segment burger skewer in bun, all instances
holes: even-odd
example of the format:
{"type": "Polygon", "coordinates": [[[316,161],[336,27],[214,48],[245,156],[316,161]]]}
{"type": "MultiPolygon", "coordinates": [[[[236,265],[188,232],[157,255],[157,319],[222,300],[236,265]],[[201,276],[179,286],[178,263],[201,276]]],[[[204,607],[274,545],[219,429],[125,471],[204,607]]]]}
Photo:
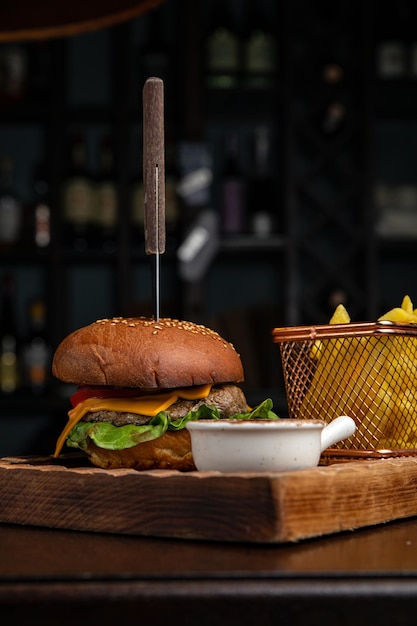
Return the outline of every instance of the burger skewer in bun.
{"type": "MultiPolygon", "coordinates": [[[[233,346],[214,331],[191,322],[168,319],[130,318],[116,318],[99,320],[68,335],[57,348],[52,362],[52,374],[62,381],[78,385],[78,391],[72,396],[68,422],[58,440],[54,456],[58,456],[64,444],[83,450],[94,465],[104,468],[165,469],[194,470],[190,437],[185,425],[190,419],[209,418],[220,419],[249,417],[254,411],[250,410],[243,392],[238,385],[244,378],[242,362],[233,346]]],[[[277,416],[271,412],[271,401],[265,401],[261,417],[277,416]]]]}

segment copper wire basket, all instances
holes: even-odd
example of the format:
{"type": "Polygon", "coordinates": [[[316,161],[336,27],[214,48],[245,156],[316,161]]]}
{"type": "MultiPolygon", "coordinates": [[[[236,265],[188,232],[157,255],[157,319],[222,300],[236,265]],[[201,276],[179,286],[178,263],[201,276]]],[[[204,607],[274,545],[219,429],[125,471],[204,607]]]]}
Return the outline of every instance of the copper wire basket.
{"type": "Polygon", "coordinates": [[[340,415],[350,415],[355,421],[358,428],[352,437],[336,445],[331,451],[341,456],[366,457],[417,455],[417,326],[385,322],[372,323],[354,323],[335,325],[306,326],[275,328],[272,332],[274,342],[279,344],[289,413],[290,418],[331,420],[340,415]]]}

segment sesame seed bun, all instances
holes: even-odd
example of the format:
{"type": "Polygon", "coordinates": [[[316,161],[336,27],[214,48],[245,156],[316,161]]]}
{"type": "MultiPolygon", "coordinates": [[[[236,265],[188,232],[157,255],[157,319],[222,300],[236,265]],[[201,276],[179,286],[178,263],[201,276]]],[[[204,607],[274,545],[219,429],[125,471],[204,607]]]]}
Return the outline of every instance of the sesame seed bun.
{"type": "Polygon", "coordinates": [[[52,367],[52,374],[62,381],[80,386],[89,385],[130,387],[153,390],[192,386],[196,385],[243,381],[243,369],[240,357],[232,345],[214,331],[191,322],[162,318],[157,321],[147,318],[118,318],[99,320],[68,335],[58,347],[54,355],[52,367]]]}

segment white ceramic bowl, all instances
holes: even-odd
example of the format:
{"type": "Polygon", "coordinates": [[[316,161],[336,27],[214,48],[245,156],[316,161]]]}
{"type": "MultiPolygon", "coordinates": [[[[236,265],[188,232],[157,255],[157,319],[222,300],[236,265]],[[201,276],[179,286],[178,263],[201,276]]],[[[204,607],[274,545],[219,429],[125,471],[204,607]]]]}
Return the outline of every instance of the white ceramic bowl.
{"type": "Polygon", "coordinates": [[[195,464],[199,471],[242,472],[272,472],[294,470],[317,466],[322,452],[335,443],[352,435],[355,430],[355,421],[347,416],[340,416],[328,424],[319,420],[288,419],[264,420],[260,419],[248,420],[205,420],[191,421],[186,425],[191,437],[192,451],[195,464]]]}

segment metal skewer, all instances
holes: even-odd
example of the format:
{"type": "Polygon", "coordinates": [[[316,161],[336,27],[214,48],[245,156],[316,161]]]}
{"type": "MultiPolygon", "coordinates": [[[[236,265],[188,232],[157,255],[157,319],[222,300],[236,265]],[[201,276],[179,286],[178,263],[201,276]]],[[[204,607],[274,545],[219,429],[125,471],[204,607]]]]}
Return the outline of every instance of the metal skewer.
{"type": "Polygon", "coordinates": [[[143,90],[143,169],[144,191],[144,220],[145,250],[147,255],[152,255],[153,263],[153,303],[154,317],[157,321],[160,316],[160,255],[165,252],[166,237],[165,224],[165,189],[164,110],[163,102],[164,96],[163,81],[158,78],[148,78],[145,83],[143,90]]]}

